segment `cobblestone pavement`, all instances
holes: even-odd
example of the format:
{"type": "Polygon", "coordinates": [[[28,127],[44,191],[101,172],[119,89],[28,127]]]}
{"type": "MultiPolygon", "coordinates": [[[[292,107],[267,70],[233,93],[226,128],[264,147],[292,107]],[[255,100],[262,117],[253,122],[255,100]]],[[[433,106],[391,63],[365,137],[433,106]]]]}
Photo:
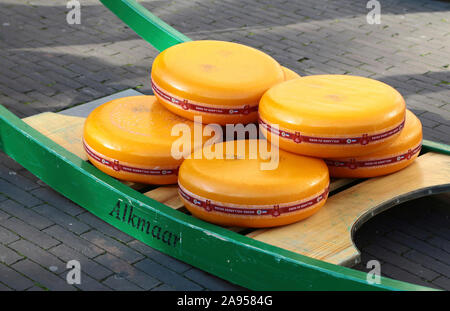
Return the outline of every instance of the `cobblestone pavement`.
{"type": "Polygon", "coordinates": [[[361,252],[361,263],[352,268],[366,272],[370,270],[366,266],[370,260],[375,259],[380,262],[381,274],[388,277],[412,283],[440,289],[450,290],[450,225],[449,210],[450,194],[441,194],[412,201],[400,205],[374,217],[362,226],[356,233],[354,240],[357,247],[361,252]]]}
{"type": "MultiPolygon", "coordinates": [[[[422,120],[425,138],[450,143],[450,73],[449,2],[422,0],[381,0],[381,25],[369,25],[366,21],[366,1],[339,0],[269,1],[246,0],[202,1],[141,1],[143,5],[167,22],[194,39],[217,39],[244,43],[266,51],[283,64],[301,74],[337,73],[367,76],[386,82],[395,87],[405,96],[408,105],[422,120]]],[[[66,261],[78,257],[83,267],[83,282],[79,289],[167,290],[237,289],[236,287],[162,254],[105,224],[81,208],[60,196],[2,153],[0,159],[0,290],[16,289],[21,290],[74,290],[64,282],[66,261]]],[[[157,51],[143,41],[97,1],[81,0],[81,25],[67,25],[65,18],[67,0],[24,1],[20,0],[0,0],[0,102],[22,118],[44,111],[58,111],[129,88],[150,94],[149,71],[157,51]]],[[[362,251],[362,264],[355,267],[366,272],[365,263],[374,257],[382,262],[382,274],[407,281],[450,290],[450,236],[448,216],[449,196],[441,195],[429,200],[418,200],[379,215],[361,228],[355,236],[357,245],[362,251]]]]}

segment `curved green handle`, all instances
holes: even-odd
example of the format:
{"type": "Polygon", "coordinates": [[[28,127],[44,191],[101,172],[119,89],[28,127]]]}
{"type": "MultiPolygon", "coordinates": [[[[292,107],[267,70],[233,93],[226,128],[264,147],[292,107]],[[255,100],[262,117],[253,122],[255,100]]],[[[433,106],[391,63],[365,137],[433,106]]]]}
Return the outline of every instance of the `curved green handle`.
{"type": "Polygon", "coordinates": [[[151,13],[141,5],[134,0],[101,0],[104,6],[108,8],[112,12],[147,42],[160,51],[182,42],[191,41],[191,39],[186,36],[167,24],[151,13]]]}

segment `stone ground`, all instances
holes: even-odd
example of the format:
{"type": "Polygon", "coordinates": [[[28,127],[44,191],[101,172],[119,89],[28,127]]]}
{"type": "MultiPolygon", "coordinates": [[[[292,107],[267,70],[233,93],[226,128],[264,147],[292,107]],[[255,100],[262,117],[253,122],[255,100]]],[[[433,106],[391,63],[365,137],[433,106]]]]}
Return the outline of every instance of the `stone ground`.
{"type": "MultiPolygon", "coordinates": [[[[389,83],[403,93],[408,106],[422,119],[425,139],[450,143],[450,57],[449,16],[450,2],[423,0],[381,0],[381,25],[369,25],[366,21],[366,1],[339,0],[269,1],[256,0],[194,1],[140,1],[143,5],[167,22],[193,39],[214,39],[240,42],[268,52],[281,63],[303,75],[326,73],[352,74],[370,77],[389,83]]],[[[84,282],[77,289],[167,290],[237,289],[232,285],[164,255],[105,224],[81,208],[60,196],[5,155],[0,154],[0,290],[71,290],[64,280],[66,262],[76,257],[82,262],[84,282]]],[[[65,0],[44,0],[40,1],[0,0],[0,102],[22,118],[44,111],[58,111],[129,88],[150,94],[149,71],[157,51],[142,40],[96,0],[81,0],[81,25],[67,25],[65,0]]],[[[443,289],[450,290],[450,237],[448,211],[449,195],[441,195],[428,200],[417,200],[412,204],[405,204],[374,218],[361,228],[355,236],[356,244],[362,251],[362,263],[355,267],[366,272],[365,263],[374,257],[380,261],[383,275],[443,289]]]]}

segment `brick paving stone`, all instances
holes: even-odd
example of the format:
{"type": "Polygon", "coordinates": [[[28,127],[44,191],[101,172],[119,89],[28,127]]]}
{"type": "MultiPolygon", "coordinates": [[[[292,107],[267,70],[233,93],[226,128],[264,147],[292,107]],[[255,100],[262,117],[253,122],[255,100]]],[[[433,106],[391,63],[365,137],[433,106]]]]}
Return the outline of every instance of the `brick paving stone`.
{"type": "Polygon", "coordinates": [[[18,241],[14,242],[9,245],[10,248],[23,255],[27,258],[42,266],[43,267],[56,273],[60,273],[66,270],[66,264],[58,258],[47,251],[37,246],[32,243],[22,239],[18,241]]]}
{"type": "Polygon", "coordinates": [[[7,291],[12,291],[12,289],[8,287],[1,283],[0,284],[0,292],[7,291]]]}
{"type": "Polygon", "coordinates": [[[116,274],[111,276],[103,282],[103,284],[117,291],[140,291],[143,289],[138,286],[132,283],[126,279],[119,276],[118,277],[116,274]]]}
{"type": "Polygon", "coordinates": [[[241,290],[245,290],[247,289],[232,284],[211,275],[203,271],[196,269],[191,269],[184,273],[186,277],[197,283],[210,290],[219,291],[230,291],[241,290]]]}
{"type": "Polygon", "coordinates": [[[26,191],[28,191],[39,187],[39,185],[37,185],[31,181],[17,173],[16,171],[10,169],[3,165],[0,165],[0,176],[5,180],[17,186],[26,191]]]}
{"type": "MultiPolygon", "coordinates": [[[[413,201],[414,205],[403,204],[396,207],[395,209],[391,210],[395,215],[395,216],[403,219],[416,226],[420,224],[423,225],[430,225],[429,228],[438,227],[440,226],[445,227],[449,223],[448,206],[448,199],[450,199],[450,193],[442,193],[440,194],[420,198],[413,201]],[[428,222],[422,223],[421,221],[424,217],[428,222]]],[[[423,229],[428,229],[424,227],[423,229]]]]}
{"type": "Polygon", "coordinates": [[[126,243],[134,239],[130,236],[129,235],[118,230],[94,215],[88,212],[76,216],[80,219],[80,220],[92,227],[108,236],[114,237],[116,239],[122,242],[126,243]]]}
{"type": "Polygon", "coordinates": [[[0,273],[1,279],[0,281],[5,284],[12,289],[21,291],[33,286],[34,282],[24,276],[13,269],[0,263],[0,273]]]}
{"type": "Polygon", "coordinates": [[[89,241],[83,239],[71,232],[64,229],[57,225],[51,227],[44,230],[44,232],[54,237],[55,237],[69,247],[81,253],[90,258],[95,257],[105,252],[104,250],[98,247],[89,241]]]}
{"type": "Polygon", "coordinates": [[[450,275],[450,267],[449,262],[450,264],[449,258],[444,258],[440,261],[421,253],[414,250],[412,250],[404,254],[404,258],[405,257],[413,261],[417,262],[426,267],[442,275],[450,275]]]}
{"type": "Polygon", "coordinates": [[[16,252],[5,246],[1,244],[0,245],[0,263],[3,263],[9,265],[14,263],[23,258],[25,258],[16,252]]]}
{"type": "Polygon", "coordinates": [[[192,268],[193,267],[185,263],[167,255],[152,248],[137,240],[135,240],[127,244],[131,247],[135,249],[147,257],[160,264],[178,273],[182,273],[192,268]]]}
{"type": "Polygon", "coordinates": [[[27,192],[16,186],[0,178],[0,193],[1,193],[11,198],[13,198],[18,202],[23,204],[28,207],[31,207],[42,203],[43,202],[39,199],[31,195],[27,192]]]}
{"type": "Polygon", "coordinates": [[[422,215],[422,219],[419,221],[415,220],[414,225],[423,229],[431,232],[434,236],[438,236],[447,239],[450,237],[450,229],[449,229],[442,224],[438,223],[436,223],[438,219],[437,218],[433,218],[431,219],[426,216],[428,215],[422,215]]]}
{"type": "Polygon", "coordinates": [[[81,273],[81,275],[80,284],[74,284],[74,286],[84,291],[111,291],[112,289],[98,281],[83,273],[81,273]]]}
{"type": "Polygon", "coordinates": [[[385,218],[384,223],[394,229],[402,232],[408,235],[416,238],[421,240],[425,240],[431,237],[432,235],[430,232],[417,227],[410,224],[400,219],[401,220],[394,218],[390,217],[392,218],[385,218]]]}
{"type": "Polygon", "coordinates": [[[423,286],[437,288],[433,284],[426,281],[420,278],[416,275],[410,273],[398,267],[392,265],[388,263],[386,263],[381,266],[381,272],[382,276],[385,276],[396,279],[400,279],[403,281],[423,286]]]}
{"type": "Polygon", "coordinates": [[[450,126],[448,126],[444,124],[441,124],[437,126],[433,129],[435,130],[443,133],[444,134],[449,135],[450,133],[450,126]]]}
{"type": "Polygon", "coordinates": [[[38,230],[19,219],[12,217],[5,220],[0,220],[0,225],[8,229],[18,235],[36,244],[41,246],[43,248],[47,249],[60,243],[59,241],[53,238],[49,235],[43,232],[38,230]]]}
{"type": "Polygon", "coordinates": [[[387,237],[397,242],[401,243],[410,247],[413,249],[420,251],[429,255],[429,256],[439,260],[450,261],[450,254],[438,248],[433,246],[428,243],[414,238],[410,236],[404,234],[400,232],[395,232],[387,235],[387,237]]]}
{"type": "Polygon", "coordinates": [[[135,264],[135,268],[136,267],[144,271],[166,284],[180,291],[199,291],[204,289],[201,286],[185,278],[181,275],[173,271],[168,269],[161,265],[149,259],[145,259],[135,264]]]}
{"type": "Polygon", "coordinates": [[[403,254],[411,249],[406,246],[381,236],[376,236],[374,240],[375,244],[382,245],[382,247],[397,254],[403,254]]]}
{"type": "Polygon", "coordinates": [[[47,188],[41,188],[31,191],[31,194],[39,198],[43,201],[48,203],[53,206],[70,215],[75,216],[80,214],[85,211],[83,209],[64,197],[59,195],[58,193],[51,189],[47,188]]]}
{"type": "Polygon", "coordinates": [[[50,252],[62,260],[66,263],[72,260],[76,260],[80,262],[82,272],[87,274],[91,277],[99,281],[100,281],[113,274],[113,272],[91,259],[63,244],[61,244],[51,249],[50,248],[50,252]]]}
{"type": "Polygon", "coordinates": [[[370,253],[363,251],[363,249],[361,249],[361,263],[364,267],[363,271],[368,271],[367,264],[369,261],[373,260],[377,260],[382,264],[384,263],[383,259],[378,257],[379,256],[375,256],[370,253]]]}
{"type": "Polygon", "coordinates": [[[41,215],[63,227],[79,235],[91,229],[91,227],[80,221],[76,218],[59,210],[56,208],[47,204],[42,205],[34,206],[33,210],[41,215]]]}
{"type": "Polygon", "coordinates": [[[0,221],[11,217],[10,215],[0,210],[0,221]]]}
{"type": "Polygon", "coordinates": [[[125,279],[135,284],[141,288],[145,290],[149,290],[161,284],[161,282],[150,275],[119,258],[114,256],[110,254],[105,254],[93,259],[97,262],[107,267],[116,273],[115,275],[109,278],[110,279],[112,278],[116,280],[121,279],[125,279]]]}
{"type": "Polygon", "coordinates": [[[46,290],[41,287],[37,286],[34,286],[26,290],[29,291],[39,291],[37,292],[41,291],[45,291],[46,290]]]}
{"type": "Polygon", "coordinates": [[[161,286],[156,287],[151,290],[152,291],[174,291],[176,290],[172,287],[166,284],[162,284],[161,286]]]}
{"type": "Polygon", "coordinates": [[[450,278],[448,278],[444,276],[441,276],[436,279],[432,281],[433,285],[436,285],[441,288],[444,289],[448,290],[449,287],[450,289],[450,278]]]}
{"type": "Polygon", "coordinates": [[[25,169],[22,169],[17,173],[31,181],[40,186],[45,186],[45,182],[44,184],[39,178],[34,175],[29,171],[25,169]]]}
{"type": "Polygon", "coordinates": [[[104,235],[96,230],[91,231],[81,235],[81,237],[90,241],[99,247],[105,249],[110,253],[120,258],[121,258],[129,263],[133,263],[144,258],[143,255],[135,251],[131,248],[111,238],[104,235]]]}
{"type": "MultiPolygon", "coordinates": [[[[6,245],[19,239],[21,238],[16,234],[9,230],[3,227],[0,227],[0,243],[6,245]]],[[[0,218],[1,220],[1,216],[0,218]]]]}
{"type": "Polygon", "coordinates": [[[392,252],[386,250],[376,245],[372,245],[365,248],[364,251],[392,264],[402,269],[407,271],[412,274],[416,275],[424,279],[431,280],[440,275],[426,268],[419,264],[414,263],[407,259],[392,252]]]}
{"type": "Polygon", "coordinates": [[[380,261],[382,273],[392,278],[438,288],[449,290],[450,287],[442,287],[445,283],[438,285],[433,281],[441,277],[449,277],[449,253],[444,249],[450,245],[449,234],[438,235],[446,226],[448,219],[448,194],[439,194],[404,203],[380,214],[370,220],[357,230],[354,238],[356,247],[361,251],[361,263],[352,268],[366,272],[365,264],[368,260],[375,259],[380,261]],[[431,238],[422,239],[413,235],[394,230],[376,232],[378,226],[392,224],[400,220],[407,223],[413,228],[420,228],[434,234],[431,238]],[[396,245],[401,245],[400,249],[390,247],[389,243],[396,245]],[[427,274],[419,274],[424,267],[427,274]],[[443,255],[439,258],[435,258],[438,254],[443,255]],[[393,252],[389,255],[388,250],[393,252]],[[394,252],[396,256],[391,256],[394,252]],[[434,272],[430,274],[430,270],[434,272]]]}
{"type": "Polygon", "coordinates": [[[433,245],[434,246],[444,250],[445,251],[450,254],[450,236],[448,236],[448,239],[445,239],[438,236],[434,236],[427,240],[428,243],[433,245]]]}
{"type": "Polygon", "coordinates": [[[422,126],[429,128],[433,128],[439,124],[439,123],[436,122],[425,118],[423,117],[419,117],[420,122],[421,120],[422,126]]]}
{"type": "Polygon", "coordinates": [[[11,266],[13,269],[20,271],[35,282],[39,284],[47,289],[51,290],[64,291],[73,291],[77,289],[72,286],[67,284],[66,280],[47,270],[46,270],[37,264],[27,259],[26,259],[11,266]]]}
{"type": "Polygon", "coordinates": [[[40,215],[31,209],[23,206],[11,200],[9,200],[1,203],[0,208],[1,209],[9,214],[18,218],[35,227],[40,230],[49,227],[54,223],[49,219],[40,215]]]}
{"type": "Polygon", "coordinates": [[[364,228],[365,230],[370,232],[374,232],[375,234],[384,235],[389,232],[391,232],[395,229],[385,223],[385,216],[384,218],[382,213],[381,215],[376,215],[378,216],[380,220],[376,223],[370,222],[364,224],[364,228]]]}

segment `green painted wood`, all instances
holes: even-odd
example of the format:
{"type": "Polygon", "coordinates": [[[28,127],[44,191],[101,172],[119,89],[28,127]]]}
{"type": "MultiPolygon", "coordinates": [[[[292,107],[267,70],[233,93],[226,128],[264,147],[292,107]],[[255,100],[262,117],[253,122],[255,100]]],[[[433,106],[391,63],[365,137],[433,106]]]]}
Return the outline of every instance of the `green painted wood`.
{"type": "Polygon", "coordinates": [[[115,227],[154,248],[194,266],[231,282],[255,290],[431,290],[427,288],[382,277],[380,284],[369,284],[366,280],[366,273],[320,261],[257,241],[182,213],[147,197],[115,180],[55,143],[32,128],[0,105],[0,148],[27,169],[55,190],[115,227]]]}
{"type": "Polygon", "coordinates": [[[119,18],[145,40],[160,51],[182,42],[191,41],[191,39],[170,26],[155,16],[134,0],[101,0],[101,2],[119,18]]]}
{"type": "Polygon", "coordinates": [[[422,145],[423,152],[433,151],[436,152],[445,154],[450,155],[450,145],[445,144],[443,143],[435,142],[428,140],[423,140],[422,145]]]}

